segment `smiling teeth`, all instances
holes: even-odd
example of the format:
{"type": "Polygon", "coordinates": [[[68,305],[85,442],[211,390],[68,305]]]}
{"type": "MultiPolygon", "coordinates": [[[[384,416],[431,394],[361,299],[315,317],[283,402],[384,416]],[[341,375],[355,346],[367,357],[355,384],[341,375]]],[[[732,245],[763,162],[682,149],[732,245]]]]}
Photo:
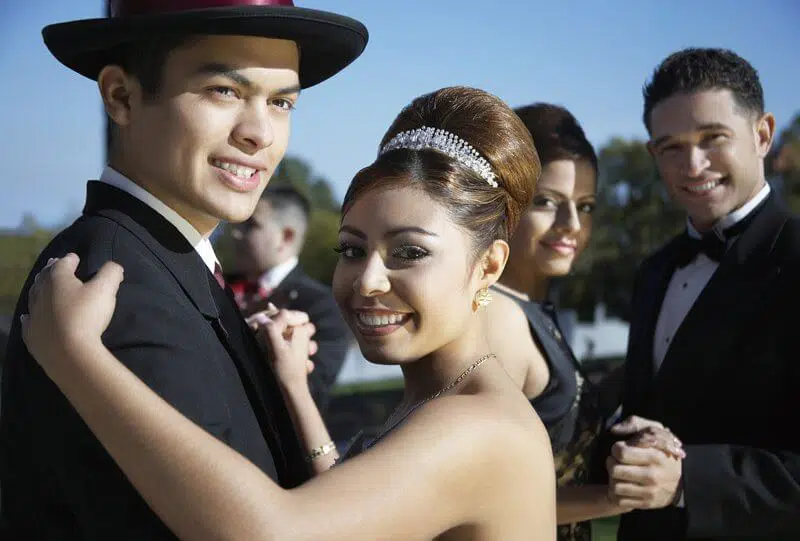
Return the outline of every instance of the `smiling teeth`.
{"type": "Polygon", "coordinates": [[[380,315],[373,315],[362,313],[358,313],[357,317],[360,323],[366,326],[376,327],[396,324],[401,322],[404,316],[402,314],[380,315]]]}
{"type": "Polygon", "coordinates": [[[257,170],[256,169],[240,165],[226,162],[222,162],[217,160],[212,160],[212,164],[215,166],[228,171],[241,178],[249,178],[253,176],[257,170]]]}
{"type": "Polygon", "coordinates": [[[701,185],[693,186],[687,186],[687,190],[697,193],[708,191],[718,186],[720,182],[718,180],[714,180],[708,182],[701,185]]]}

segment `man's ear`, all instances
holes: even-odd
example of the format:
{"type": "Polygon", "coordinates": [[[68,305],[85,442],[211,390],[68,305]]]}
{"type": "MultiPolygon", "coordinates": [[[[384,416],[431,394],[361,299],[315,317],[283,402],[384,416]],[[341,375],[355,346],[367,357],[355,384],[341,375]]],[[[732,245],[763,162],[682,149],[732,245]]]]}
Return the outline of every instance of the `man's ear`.
{"type": "Polygon", "coordinates": [[[756,122],[754,128],[756,139],[757,150],[759,157],[764,158],[767,156],[774,140],[775,132],[775,119],[773,113],[764,113],[756,122]]]}
{"type": "Polygon", "coordinates": [[[132,103],[136,99],[141,99],[141,88],[137,80],[131,76],[121,67],[117,65],[107,65],[101,71],[97,80],[98,87],[106,112],[111,120],[118,126],[126,126],[130,123],[132,103]]]}

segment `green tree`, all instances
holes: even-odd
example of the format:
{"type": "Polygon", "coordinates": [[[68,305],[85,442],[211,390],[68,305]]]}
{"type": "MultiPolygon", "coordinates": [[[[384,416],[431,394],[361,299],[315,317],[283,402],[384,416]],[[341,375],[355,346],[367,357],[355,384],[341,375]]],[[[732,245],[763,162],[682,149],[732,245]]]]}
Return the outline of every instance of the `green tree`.
{"type": "Polygon", "coordinates": [[[788,204],[793,211],[800,212],[800,113],[797,113],[789,125],[781,131],[766,161],[767,174],[771,181],[780,187],[788,204]]]}
{"type": "Polygon", "coordinates": [[[11,231],[0,235],[0,252],[3,256],[0,266],[0,314],[9,314],[13,313],[18,297],[23,285],[41,250],[45,247],[52,237],[50,232],[38,226],[31,216],[22,222],[31,229],[23,231],[11,231]]]}

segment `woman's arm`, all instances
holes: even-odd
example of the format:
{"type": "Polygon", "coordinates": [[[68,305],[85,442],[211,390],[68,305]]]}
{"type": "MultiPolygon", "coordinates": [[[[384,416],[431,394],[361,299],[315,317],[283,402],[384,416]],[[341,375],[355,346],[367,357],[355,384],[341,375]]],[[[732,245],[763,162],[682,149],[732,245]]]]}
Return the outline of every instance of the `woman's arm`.
{"type": "MultiPolygon", "coordinates": [[[[275,320],[263,320],[257,328],[258,336],[269,351],[269,361],[273,367],[293,423],[303,444],[315,475],[325,472],[334,465],[339,455],[311,393],[308,379],[309,365],[313,366],[308,357],[308,334],[304,333],[307,327],[289,328],[275,320]]],[[[276,317],[282,317],[280,312],[276,317]]]]}
{"type": "Polygon", "coordinates": [[[577,485],[557,488],[557,521],[559,525],[614,516],[624,513],[631,509],[616,505],[608,498],[608,487],[604,485],[577,485]]]}
{"type": "Polygon", "coordinates": [[[24,339],[36,359],[61,389],[146,502],[182,540],[268,540],[323,539],[348,541],[355,538],[391,540],[428,539],[459,525],[484,523],[491,513],[502,513],[501,506],[529,506],[542,511],[529,529],[531,539],[551,539],[552,533],[545,511],[554,508],[552,461],[543,428],[532,446],[531,430],[503,418],[488,400],[473,396],[447,396],[426,405],[372,449],[289,492],[280,488],[253,464],[180,414],[120,363],[99,339],[109,320],[119,279],[102,270],[85,285],[74,277],[77,257],[57,263],[39,282],[28,301],[32,313],[23,323],[24,339]]]}
{"type": "MultiPolygon", "coordinates": [[[[108,350],[96,344],[72,348],[64,353],[73,369],[68,373],[57,371],[49,373],[149,506],[182,540],[262,540],[291,541],[297,539],[333,540],[370,539],[394,540],[429,539],[460,524],[480,523],[488,503],[505,491],[498,489],[521,475],[518,466],[531,463],[512,428],[477,408],[463,407],[457,396],[439,399],[437,406],[420,409],[414,421],[402,426],[373,449],[290,492],[280,488],[250,462],[181,415],[133,375],[108,350]],[[446,438],[441,439],[441,426],[450,426],[446,438]]],[[[541,505],[529,495],[540,493],[541,504],[547,506],[547,488],[529,492],[526,505],[541,505]]],[[[531,530],[530,539],[550,539],[546,522],[540,535],[531,530]]],[[[541,460],[542,469],[552,470],[552,464],[541,460]]],[[[522,474],[533,484],[537,476],[522,474]]],[[[552,478],[552,471],[546,471],[542,478],[552,478]]]]}
{"type": "Polygon", "coordinates": [[[307,385],[296,388],[284,388],[283,393],[288,409],[298,434],[305,446],[312,469],[315,475],[325,472],[331,468],[339,457],[339,453],[328,432],[327,428],[314,400],[309,387],[307,385]]]}

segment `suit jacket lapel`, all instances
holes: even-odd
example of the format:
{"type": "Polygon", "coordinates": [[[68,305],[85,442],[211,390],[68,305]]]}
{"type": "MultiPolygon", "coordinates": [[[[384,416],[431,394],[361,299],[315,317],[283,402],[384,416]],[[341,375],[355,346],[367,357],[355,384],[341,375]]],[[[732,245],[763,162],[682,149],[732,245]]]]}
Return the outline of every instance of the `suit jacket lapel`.
{"type": "Polygon", "coordinates": [[[84,214],[105,216],[131,232],[146,246],[174,277],[187,296],[203,315],[212,319],[219,318],[219,311],[212,297],[208,282],[208,278],[211,274],[199,255],[180,232],[168,221],[144,203],[123,191],[102,182],[90,181],[87,187],[87,196],[84,214]]]}
{"type": "Polygon", "coordinates": [[[653,359],[654,331],[668,285],[675,268],[675,255],[681,238],[675,238],[667,245],[659,258],[653,261],[648,272],[642,274],[641,285],[637,286],[636,298],[637,306],[635,306],[632,313],[638,316],[631,324],[631,334],[626,366],[626,377],[632,384],[626,385],[627,393],[624,402],[627,409],[637,410],[643,399],[649,395],[653,380],[653,359]]]}
{"type": "Polygon", "coordinates": [[[276,378],[255,339],[254,335],[241,316],[230,289],[223,290],[219,288],[213,278],[209,278],[209,284],[216,302],[220,308],[220,318],[213,322],[214,327],[227,347],[236,365],[264,436],[276,462],[281,483],[285,487],[293,487],[308,479],[309,471],[302,450],[276,378]]]}
{"type": "Polygon", "coordinates": [[[305,275],[302,269],[298,263],[286,276],[270,294],[267,300],[273,303],[279,308],[285,308],[297,300],[300,293],[298,289],[298,283],[305,275]]]}
{"type": "Polygon", "coordinates": [[[209,320],[234,361],[266,440],[277,462],[282,462],[283,467],[279,473],[285,486],[293,486],[307,479],[308,469],[276,381],[236,306],[230,291],[223,292],[199,255],[178,230],[158,213],[134,197],[116,188],[101,182],[91,181],[87,189],[87,200],[84,213],[104,216],[120,224],[141,240],[174,277],[187,296],[202,314],[209,320]],[[278,434],[286,434],[282,439],[278,434]]]}
{"type": "MultiPolygon", "coordinates": [[[[655,402],[663,404],[667,398],[661,395],[680,386],[683,406],[692,407],[692,398],[700,396],[716,370],[723,368],[732,356],[732,348],[741,335],[739,329],[746,327],[747,322],[758,316],[758,304],[765,299],[765,290],[781,270],[771,256],[776,239],[788,215],[774,197],[770,197],[752,223],[735,242],[681,324],[654,380],[655,402]]],[[[655,327],[653,323],[651,335],[655,327]]]]}

